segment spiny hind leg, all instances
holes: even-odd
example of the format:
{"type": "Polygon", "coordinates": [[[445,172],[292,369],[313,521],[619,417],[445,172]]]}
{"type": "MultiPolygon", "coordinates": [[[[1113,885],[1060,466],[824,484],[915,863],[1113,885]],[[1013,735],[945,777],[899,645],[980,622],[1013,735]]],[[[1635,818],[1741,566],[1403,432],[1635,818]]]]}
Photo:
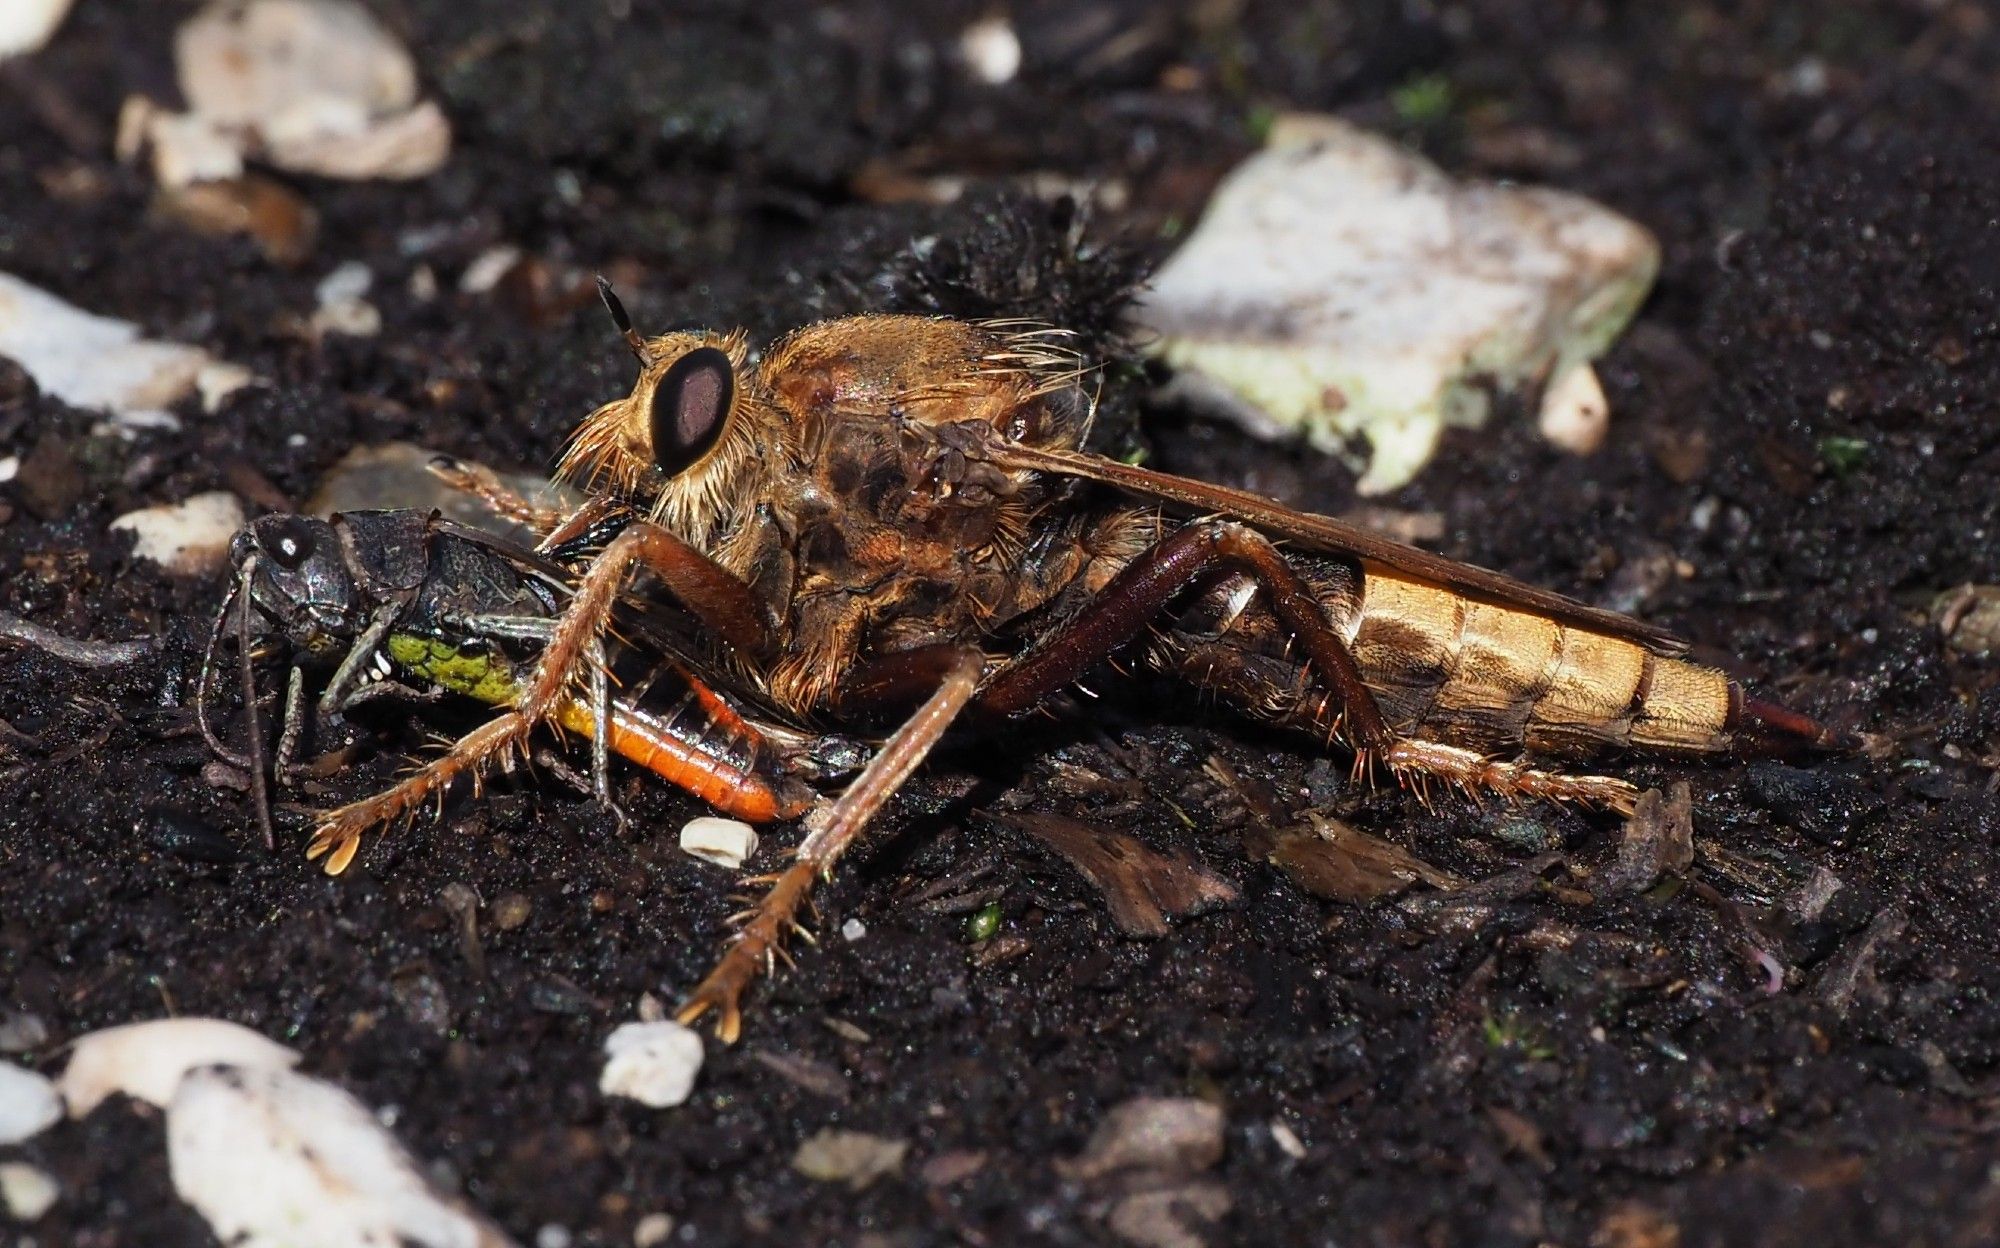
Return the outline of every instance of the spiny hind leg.
{"type": "Polygon", "coordinates": [[[978,653],[966,651],[955,654],[928,700],[904,722],[839,799],[816,808],[806,819],[806,835],[789,867],[764,881],[771,886],[752,908],[736,917],[740,925],[715,968],[691,993],[677,1015],[682,1023],[689,1023],[715,1010],[717,1035],[730,1044],[740,1035],[740,998],[760,975],[769,973],[784,954],[783,943],[788,934],[807,935],[798,918],[818,877],[829,876],[842,852],[855,841],[926,756],[974,696],[984,664],[978,653]]]}
{"type": "Polygon", "coordinates": [[[1476,799],[1487,792],[1512,800],[1527,799],[1563,803],[1572,802],[1629,815],[1633,811],[1639,792],[1635,786],[1617,778],[1594,775],[1572,775],[1530,767],[1521,762],[1504,760],[1445,744],[1411,738],[1397,738],[1387,745],[1360,756],[1385,764],[1403,786],[1423,790],[1430,780],[1454,787],[1476,799]]]}
{"type": "Polygon", "coordinates": [[[519,712],[509,710],[459,738],[444,754],[431,760],[388,790],[334,810],[321,821],[307,850],[308,859],[325,858],[324,869],[328,874],[339,874],[352,862],[367,831],[411,816],[429,800],[440,795],[461,776],[477,778],[491,761],[506,754],[525,736],[531,725],[519,712]]]}
{"type": "Polygon", "coordinates": [[[1368,725],[1385,723],[1372,693],[1358,682],[1326,681],[1327,687],[1317,687],[1312,674],[1287,664],[1265,665],[1226,642],[1181,640],[1167,634],[1156,643],[1147,657],[1158,669],[1179,675],[1270,721],[1307,732],[1329,743],[1346,743],[1354,749],[1356,776],[1370,773],[1376,764],[1384,764],[1402,785],[1426,797],[1431,784],[1454,788],[1475,799],[1487,793],[1511,800],[1571,802],[1628,814],[1638,793],[1633,786],[1617,778],[1545,770],[1444,743],[1400,735],[1385,727],[1372,732],[1368,725]],[[1364,714],[1353,714],[1358,703],[1364,714]]]}

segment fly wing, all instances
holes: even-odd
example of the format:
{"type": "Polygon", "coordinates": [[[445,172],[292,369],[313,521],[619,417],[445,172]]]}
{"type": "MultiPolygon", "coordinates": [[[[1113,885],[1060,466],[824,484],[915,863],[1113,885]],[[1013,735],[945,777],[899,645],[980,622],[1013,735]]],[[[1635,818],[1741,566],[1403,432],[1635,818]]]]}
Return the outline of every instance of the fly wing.
{"type": "Polygon", "coordinates": [[[1346,556],[1427,581],[1465,596],[1547,617],[1562,623],[1631,641],[1657,654],[1672,657],[1686,652],[1686,642],[1658,627],[1387,538],[1362,527],[1328,517],[1296,511],[1261,495],[1137,467],[1085,452],[1037,448],[1013,442],[993,449],[991,458],[998,466],[1073,476],[1103,483],[1125,492],[1193,512],[1226,516],[1304,549],[1346,556]]]}

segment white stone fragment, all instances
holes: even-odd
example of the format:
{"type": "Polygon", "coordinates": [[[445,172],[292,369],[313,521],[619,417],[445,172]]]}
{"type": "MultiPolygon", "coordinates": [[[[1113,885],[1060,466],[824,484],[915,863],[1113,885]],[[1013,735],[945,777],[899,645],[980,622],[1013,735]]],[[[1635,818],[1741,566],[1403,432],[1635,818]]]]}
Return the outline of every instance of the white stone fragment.
{"type": "Polygon", "coordinates": [[[910,1142],[859,1131],[824,1128],[801,1142],[792,1159],[792,1167],[806,1177],[822,1182],[845,1182],[852,1191],[861,1192],[880,1179],[900,1170],[910,1148],[910,1142]]]}
{"type": "Polygon", "coordinates": [[[18,475],[20,464],[20,458],[17,454],[0,457],[0,485],[12,481],[18,475]]]}
{"type": "Polygon", "coordinates": [[[512,268],[521,261],[522,255],[520,248],[506,244],[499,244],[485,250],[468,265],[460,277],[458,288],[464,294],[484,294],[493,290],[512,268]]]}
{"type": "Polygon", "coordinates": [[[670,1215],[655,1211],[642,1217],[634,1224],[633,1237],[633,1248],[655,1248],[664,1243],[673,1232],[675,1225],[674,1219],[670,1215]]]}
{"type": "Polygon", "coordinates": [[[958,43],[960,58],[975,78],[989,85],[1001,85],[1010,81],[1018,74],[1023,58],[1023,49],[1018,35],[1005,13],[995,13],[971,24],[961,32],[958,43]]]}
{"type": "Polygon", "coordinates": [[[195,384],[204,412],[212,414],[218,411],[227,397],[257,380],[255,374],[245,367],[225,361],[211,361],[200,369],[196,375],[195,384]]]}
{"type": "Polygon", "coordinates": [[[600,1075],[599,1086],[602,1094],[630,1098],[655,1109],[681,1105],[690,1095],[705,1056],[701,1037],[687,1026],[671,1021],[625,1023],[614,1030],[605,1042],[606,1061],[600,1075]]]}
{"type": "Polygon", "coordinates": [[[1283,1153],[1295,1160],[1303,1160],[1307,1155],[1306,1147],[1294,1130],[1284,1120],[1273,1118],[1268,1126],[1273,1140],[1283,1153]]]}
{"type": "Polygon", "coordinates": [[[842,924],[839,930],[843,938],[850,943],[860,940],[866,935],[866,926],[857,918],[848,918],[842,924]]]}
{"type": "Polygon", "coordinates": [[[71,7],[73,0],[6,0],[0,6],[0,59],[35,51],[46,44],[71,7]]]}
{"type": "Polygon", "coordinates": [[[214,491],[195,495],[179,503],[155,506],[126,513],[111,522],[110,529],[134,533],[134,555],[157,562],[170,572],[186,576],[199,575],[216,569],[224,559],[232,536],[248,522],[242,503],[228,491],[214,491]]]}
{"type": "Polygon", "coordinates": [[[1198,228],[1160,270],[1138,308],[1137,320],[1196,393],[1256,427],[1273,423],[1343,455],[1358,437],[1369,451],[1354,457],[1363,493],[1381,493],[1406,483],[1431,456],[1446,425],[1474,427],[1485,421],[1493,391],[1533,390],[1553,378],[1584,384],[1573,372],[1607,348],[1642,302],[1658,266],[1658,245],[1645,229],[1581,197],[1547,189],[1459,182],[1390,141],[1331,118],[1289,118],[1274,130],[1270,146],[1231,172],[1212,199],[1198,228]]]}
{"type": "Polygon", "coordinates": [[[444,164],[450,153],[451,130],[449,121],[436,103],[427,100],[406,112],[370,123],[366,129],[354,134],[331,134],[281,141],[267,136],[265,155],[276,166],[294,172],[344,180],[412,180],[429,175],[444,164]]]}
{"type": "Polygon", "coordinates": [[[1594,369],[1587,364],[1578,364],[1545,388],[1538,417],[1538,428],[1545,439],[1564,450],[1581,455],[1592,454],[1602,446],[1609,429],[1609,404],[1594,369]]]}
{"type": "Polygon", "coordinates": [[[0,1146],[17,1144],[41,1132],[62,1117],[62,1099],[53,1083],[38,1073],[10,1063],[0,1062],[0,1146]]]}
{"type": "Polygon", "coordinates": [[[146,116],[140,146],[150,151],[155,182],[169,190],[207,181],[224,181],[242,177],[244,170],[243,150],[236,137],[198,114],[175,114],[156,109],[146,116]]]}
{"type": "Polygon", "coordinates": [[[60,1188],[53,1177],[36,1166],[21,1162],[0,1163],[0,1204],[13,1220],[24,1224],[36,1222],[54,1205],[60,1194],[60,1188]]]}
{"type": "Polygon", "coordinates": [[[177,1192],[207,1220],[218,1240],[238,1248],[495,1248],[511,1242],[475,1212],[434,1190],[409,1155],[361,1101],[336,1086],[286,1069],[213,1066],[188,1071],[167,1108],[169,1168],[177,1192]]]}
{"type": "Polygon", "coordinates": [[[685,853],[728,868],[738,868],[756,852],[759,842],[756,832],[749,824],[737,820],[714,816],[702,816],[691,820],[683,827],[680,836],[680,849],[685,853]]]}
{"type": "Polygon", "coordinates": [[[373,283],[373,272],[366,263],[350,260],[339,264],[317,283],[315,289],[316,300],[322,305],[366,296],[373,283]]]}
{"type": "Polygon", "coordinates": [[[142,338],[137,325],[88,313],[12,275],[0,271],[0,354],[21,363],[41,390],[75,407],[107,411],[128,427],[174,423],[166,408],[196,387],[204,369],[217,362],[200,347],[142,338]]]}
{"type": "Polygon", "coordinates": [[[367,265],[357,261],[347,261],[338,266],[319,282],[316,288],[317,307],[310,323],[314,334],[338,333],[355,337],[373,337],[381,331],[380,311],[364,297],[372,286],[373,274],[367,265]]]}
{"type": "Polygon", "coordinates": [[[130,1024],[89,1033],[76,1043],[59,1085],[73,1119],[85,1117],[109,1094],[118,1092],[163,1108],[172,1100],[184,1074],[197,1066],[224,1065],[247,1069],[286,1070],[298,1062],[298,1054],[245,1027],[220,1019],[178,1018],[130,1024]]]}
{"type": "Polygon", "coordinates": [[[346,179],[422,177],[438,168],[450,154],[450,124],[434,102],[419,100],[415,64],[408,51],[359,4],[343,0],[217,0],[184,24],[176,34],[175,55],[180,87],[193,115],[231,137],[238,149],[289,171],[346,179]]]}

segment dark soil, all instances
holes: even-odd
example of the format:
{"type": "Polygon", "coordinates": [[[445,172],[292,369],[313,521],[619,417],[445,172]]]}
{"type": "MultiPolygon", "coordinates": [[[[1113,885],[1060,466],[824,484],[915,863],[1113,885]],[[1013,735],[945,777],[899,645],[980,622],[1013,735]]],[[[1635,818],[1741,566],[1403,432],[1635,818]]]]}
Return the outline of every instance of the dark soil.
{"type": "MultiPolygon", "coordinates": [[[[1210,1242],[1353,1244],[1984,1244],[2000,1241],[1995,1133],[2000,1095],[2000,691],[1993,664],[1951,654],[1922,610],[1939,590],[2000,579],[2000,35],[1985,5],[1948,2],[1733,4],[1053,3],[1018,6],[1025,72],[1006,88],[972,86],[950,49],[985,4],[542,3],[382,0],[459,129],[449,168],[417,185],[298,183],[323,218],[317,250],[297,269],[149,216],[149,181],[50,118],[53,97],[106,137],[126,90],[168,91],[170,33],[188,6],[85,2],[33,66],[36,88],[0,87],[0,269],[246,364],[278,383],[129,442],[0,373],[0,449],[25,465],[0,492],[0,607],[80,637],[163,636],[154,658],[92,673],[16,648],[0,665],[0,1007],[41,1017],[52,1039],[19,1059],[52,1070],[77,1034],[166,1013],[226,1016],[282,1040],[394,1120],[409,1145],[525,1242],[554,1225],[580,1244],[626,1244],[643,1214],[671,1213],[687,1243],[1098,1243],[1111,1192],[1057,1172],[1111,1106],[1140,1094],[1196,1094],[1226,1108],[1228,1215],[1210,1242]],[[1101,332],[1125,270],[1031,201],[989,194],[1031,173],[1122,184],[1127,206],[1088,225],[1155,252],[1275,109],[1302,106],[1398,131],[1457,171],[1545,180],[1599,197],[1659,232],[1667,260],[1657,294],[1602,369],[1617,417],[1610,446],[1585,462],[1555,452],[1518,419],[1463,437],[1394,506],[1442,513],[1444,551],[1671,625],[1746,682],[1880,742],[1872,756],[1812,765],[1631,766],[1645,783],[1692,782],[1700,857],[1685,883],[1585,904],[1575,887],[1614,853],[1618,823],[1545,810],[1490,812],[1344,788],[1345,763],[1219,717],[1175,690],[1107,683],[1085,718],[950,754],[822,898],[823,943],[755,1003],[744,1044],[715,1050],[688,1106],[658,1113],[596,1093],[599,1043],[649,992],[671,1003],[713,958],[733,882],[675,848],[692,800],[631,779],[629,834],[555,781],[517,780],[372,847],[336,882],[285,848],[263,853],[245,800],[205,782],[190,690],[220,578],[175,581],[106,530],[122,511],[261,476],[296,500],[351,446],[405,437],[506,467],[546,465],[578,416],[628,385],[630,362],[577,277],[613,273],[643,327],[697,320],[771,333],[830,312],[892,307],[1033,313],[1101,332]],[[1295,811],[1318,803],[1460,875],[1514,882],[1469,905],[1426,893],[1363,907],[1315,900],[1242,848],[1261,815],[1201,775],[1212,754],[1295,811]],[[1099,818],[1232,880],[1240,899],[1151,941],[1121,938],[1095,890],[1037,840],[979,815],[1012,804],[1099,818]],[[910,1141],[906,1171],[858,1194],[791,1169],[799,1140],[829,1124],[910,1141]],[[374,269],[382,336],[314,342],[302,329],[319,276],[350,258],[374,269]],[[456,293],[463,265],[495,243],[522,246],[537,268],[486,296],[456,293]],[[980,193],[948,207],[879,204],[883,187],[928,174],[969,175],[980,193]],[[965,914],[917,897],[998,887],[1000,937],[972,947],[965,914]],[[462,882],[486,901],[482,973],[466,955],[443,893],[462,882]],[[803,1056],[838,1075],[803,1087],[758,1055],[803,1056]],[[522,927],[495,930],[491,903],[518,892],[531,906],[522,927]],[[946,1184],[925,1163],[969,1149],[985,1164],[946,1184]],[[1082,796],[1067,762],[1114,778],[1082,796]],[[426,265],[444,293],[409,292],[426,265]]],[[[14,1151],[60,1179],[62,1202],[22,1238],[43,1245],[208,1244],[205,1226],[172,1197],[157,1119],[118,1103],[14,1151]]],[[[1113,375],[1114,438],[1146,440],[1158,463],[1337,513],[1355,504],[1347,478],[1310,454],[1143,406],[1137,369],[1113,375]]],[[[310,799],[328,804],[382,786],[438,723],[413,710],[376,717],[374,748],[310,799]]]]}

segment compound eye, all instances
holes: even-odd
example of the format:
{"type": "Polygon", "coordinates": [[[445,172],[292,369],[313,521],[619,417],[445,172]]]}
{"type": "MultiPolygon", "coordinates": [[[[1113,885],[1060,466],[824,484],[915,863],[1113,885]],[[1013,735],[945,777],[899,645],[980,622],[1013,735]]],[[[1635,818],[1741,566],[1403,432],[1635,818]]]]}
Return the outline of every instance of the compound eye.
{"type": "Polygon", "coordinates": [[[298,518],[288,518],[270,526],[264,535],[263,548],[276,563],[288,570],[296,570],[316,553],[316,539],[312,528],[298,518]]]}
{"type": "Polygon", "coordinates": [[[668,475],[677,475],[701,459],[719,440],[731,408],[735,381],[733,367],[725,351],[706,345],[688,352],[671,366],[653,392],[650,422],[653,454],[657,466],[668,475]]]}

